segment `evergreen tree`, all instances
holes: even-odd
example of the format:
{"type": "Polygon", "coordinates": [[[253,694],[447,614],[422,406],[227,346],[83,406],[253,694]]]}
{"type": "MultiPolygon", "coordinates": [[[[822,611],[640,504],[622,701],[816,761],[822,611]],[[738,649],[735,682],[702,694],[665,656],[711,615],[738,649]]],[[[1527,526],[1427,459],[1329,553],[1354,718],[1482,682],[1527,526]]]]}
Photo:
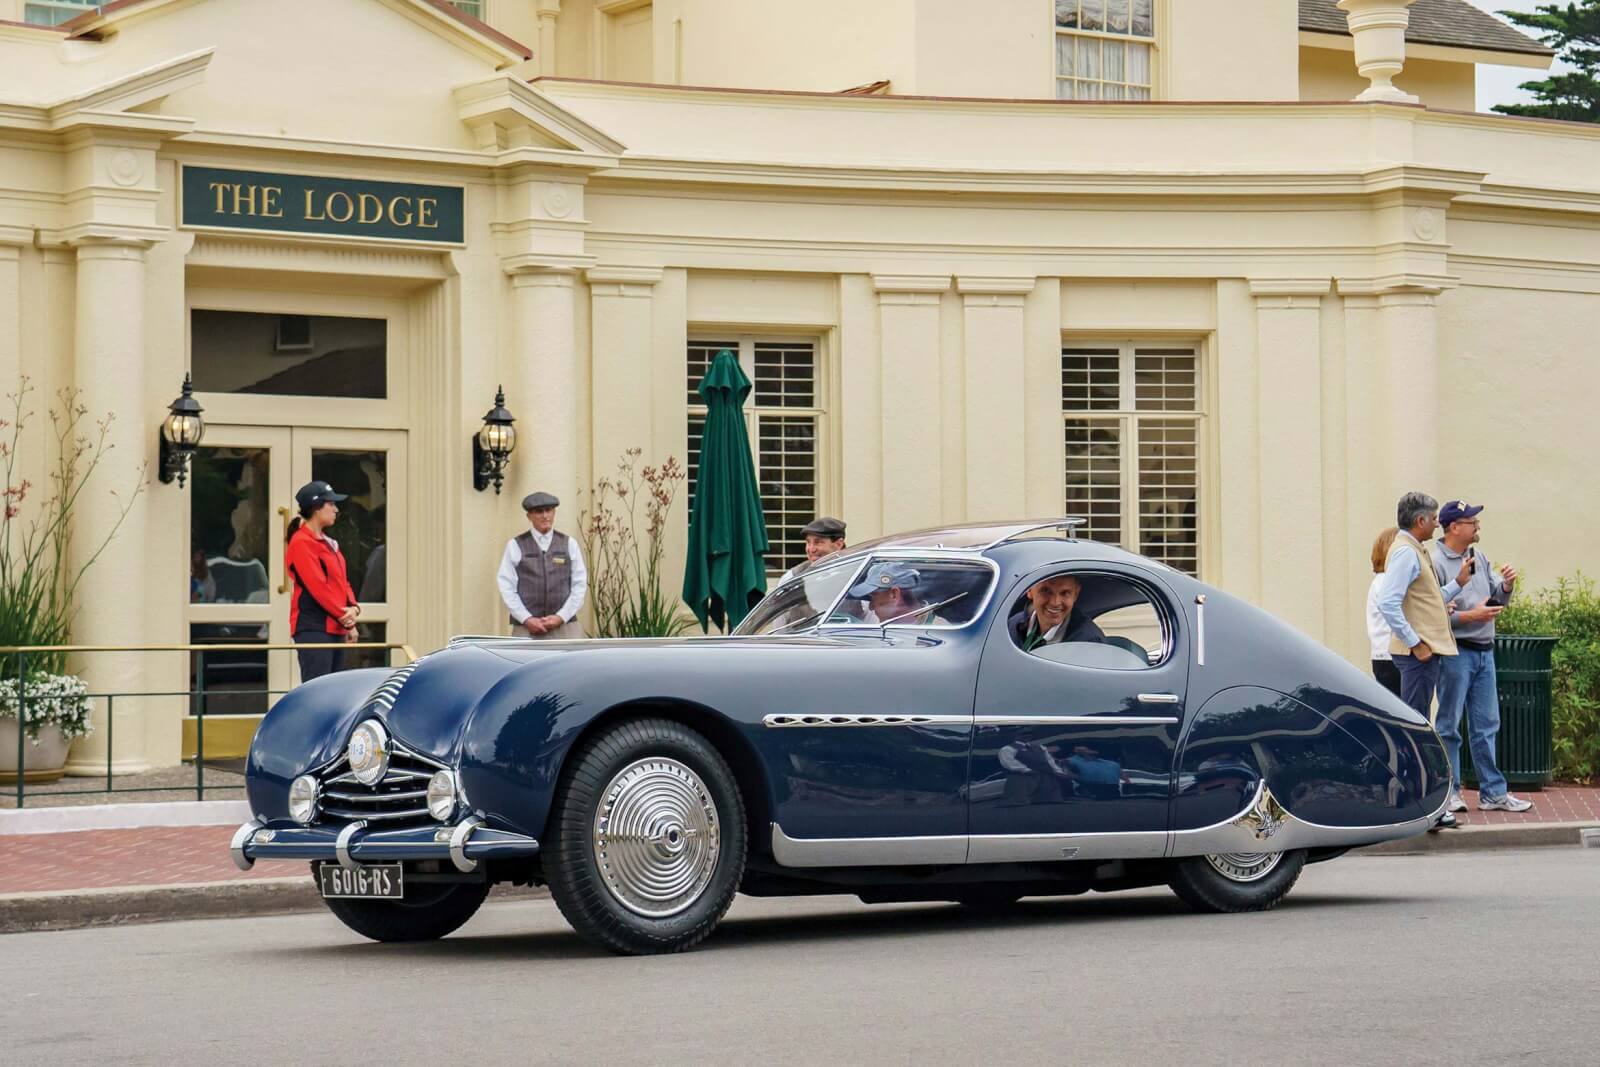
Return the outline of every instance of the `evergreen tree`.
{"type": "Polygon", "coordinates": [[[1556,74],[1544,80],[1525,83],[1520,87],[1535,94],[1540,103],[1496,105],[1492,110],[1506,114],[1600,123],[1600,0],[1578,0],[1565,4],[1542,4],[1532,13],[1505,11],[1499,13],[1521,27],[1536,31],[1544,44],[1556,50],[1559,58],[1575,68],[1568,73],[1556,74]]]}

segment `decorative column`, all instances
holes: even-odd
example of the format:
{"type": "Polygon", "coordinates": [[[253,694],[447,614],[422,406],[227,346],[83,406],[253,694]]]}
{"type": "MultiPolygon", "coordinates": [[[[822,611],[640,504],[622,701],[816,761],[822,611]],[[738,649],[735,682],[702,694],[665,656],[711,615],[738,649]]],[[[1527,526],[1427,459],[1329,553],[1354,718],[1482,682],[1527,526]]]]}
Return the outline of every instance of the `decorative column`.
{"type": "Polygon", "coordinates": [[[552,76],[557,74],[556,59],[556,38],[557,20],[561,7],[561,0],[537,0],[538,38],[536,58],[538,71],[541,76],[552,76]]]}
{"type": "Polygon", "coordinates": [[[0,382],[6,383],[6,391],[14,390],[19,379],[22,363],[22,336],[21,313],[22,303],[20,257],[20,245],[31,243],[32,233],[19,227],[12,228],[0,227],[0,382]]]}
{"type": "Polygon", "coordinates": [[[938,525],[942,520],[940,300],[950,286],[950,276],[900,275],[873,275],[873,283],[878,296],[881,364],[881,423],[883,476],[882,529],[888,533],[938,525]]]}
{"type": "Polygon", "coordinates": [[[575,272],[566,266],[525,266],[512,273],[515,352],[515,380],[507,382],[508,401],[518,416],[519,444],[513,458],[514,477],[511,484],[554,493],[568,509],[577,503],[577,359],[574,307],[575,272]]]}
{"type": "Polygon", "coordinates": [[[1392,79],[1402,71],[1405,57],[1405,32],[1409,22],[1408,8],[1415,0],[1339,0],[1337,6],[1346,12],[1348,25],[1354,41],[1355,60],[1360,74],[1372,83],[1354,99],[1361,101],[1382,101],[1404,103],[1418,103],[1418,97],[1406,93],[1392,84],[1392,79]]]}
{"type": "MultiPolygon", "coordinates": [[[[111,530],[118,529],[88,571],[77,596],[78,610],[71,633],[73,643],[83,645],[130,645],[146,642],[148,635],[129,629],[153,592],[147,581],[152,550],[145,533],[148,495],[156,484],[153,468],[160,411],[144,411],[146,354],[145,349],[146,251],[150,243],[134,239],[86,238],[76,243],[77,264],[73,380],[88,421],[85,431],[93,441],[99,432],[95,422],[111,416],[105,441],[114,447],[105,452],[87,489],[78,498],[73,517],[72,570],[82,567],[111,530]],[[147,486],[124,519],[123,510],[141,480],[147,486]]],[[[85,677],[94,693],[137,693],[146,689],[142,653],[85,653],[71,668],[85,677]]],[[[112,771],[118,775],[149,770],[147,709],[131,697],[116,703],[112,771]]],[[[96,700],[94,734],[75,745],[66,769],[69,774],[105,774],[108,736],[104,701],[96,700]]]]}
{"type": "MultiPolygon", "coordinates": [[[[1443,499],[1438,482],[1437,449],[1444,444],[1439,425],[1436,299],[1439,289],[1415,287],[1385,291],[1378,294],[1378,319],[1382,358],[1379,366],[1375,410],[1380,411],[1389,433],[1385,479],[1394,501],[1405,491],[1419,490],[1443,499]]],[[[1393,522],[1392,512],[1384,522],[1393,522]]]]}
{"type": "Polygon", "coordinates": [[[966,432],[965,517],[969,522],[1020,516],[1027,512],[1026,475],[1026,419],[1022,416],[1025,399],[1025,298],[1035,285],[1034,277],[957,277],[957,290],[962,294],[965,367],[964,409],[966,432]]]}
{"type": "Polygon", "coordinates": [[[626,449],[641,448],[644,462],[653,464],[665,458],[653,455],[652,325],[652,291],[664,274],[660,268],[597,266],[586,271],[591,293],[591,375],[594,416],[592,426],[592,458],[596,476],[610,474],[626,449]]]}
{"type": "Polygon", "coordinates": [[[1322,569],[1324,505],[1321,473],[1322,445],[1320,306],[1331,285],[1328,279],[1264,279],[1249,282],[1256,304],[1257,336],[1259,456],[1261,515],[1261,605],[1320,640],[1324,626],[1322,569]]]}

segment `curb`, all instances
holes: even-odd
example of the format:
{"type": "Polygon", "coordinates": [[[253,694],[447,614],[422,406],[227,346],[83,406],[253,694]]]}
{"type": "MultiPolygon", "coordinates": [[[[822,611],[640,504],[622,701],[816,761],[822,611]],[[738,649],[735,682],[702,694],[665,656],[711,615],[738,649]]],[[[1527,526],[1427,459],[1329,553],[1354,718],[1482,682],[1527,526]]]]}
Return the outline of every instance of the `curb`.
{"type": "Polygon", "coordinates": [[[1585,821],[1518,824],[1470,825],[1453,830],[1429,832],[1413,837],[1366,847],[1359,851],[1367,855],[1411,855],[1433,853],[1558,846],[1580,846],[1583,842],[1583,831],[1600,827],[1600,823],[1585,821]]]}
{"type": "Polygon", "coordinates": [[[0,836],[30,834],[57,833],[90,830],[240,824],[252,818],[249,804],[242,800],[186,801],[46,807],[0,811],[0,836]]]}
{"type": "MultiPolygon", "coordinates": [[[[0,934],[63,930],[118,925],[213,918],[244,918],[325,910],[320,896],[310,877],[304,876],[224,882],[66,890],[38,893],[0,894],[0,934]]],[[[545,887],[501,886],[492,891],[489,902],[548,898],[545,887]]]]}

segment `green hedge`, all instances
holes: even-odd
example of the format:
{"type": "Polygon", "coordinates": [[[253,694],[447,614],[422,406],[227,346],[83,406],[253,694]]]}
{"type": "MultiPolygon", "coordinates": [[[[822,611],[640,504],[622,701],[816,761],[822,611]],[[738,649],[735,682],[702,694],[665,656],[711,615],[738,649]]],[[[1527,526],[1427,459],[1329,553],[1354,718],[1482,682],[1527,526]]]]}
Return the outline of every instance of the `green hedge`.
{"type": "Polygon", "coordinates": [[[1553,679],[1552,709],[1556,779],[1586,781],[1600,777],[1600,596],[1593,581],[1581,575],[1560,579],[1555,587],[1517,595],[1495,622],[1499,635],[1543,635],[1559,638],[1552,655],[1553,679]]]}

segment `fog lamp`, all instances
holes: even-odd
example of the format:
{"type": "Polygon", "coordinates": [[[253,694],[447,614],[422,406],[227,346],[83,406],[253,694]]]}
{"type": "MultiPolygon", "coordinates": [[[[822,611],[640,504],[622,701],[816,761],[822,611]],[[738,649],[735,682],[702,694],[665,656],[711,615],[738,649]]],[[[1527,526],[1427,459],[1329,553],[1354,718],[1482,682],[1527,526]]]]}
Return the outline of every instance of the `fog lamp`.
{"type": "Polygon", "coordinates": [[[457,784],[453,772],[441,769],[430,778],[426,792],[426,802],[430,816],[442,822],[447,821],[454,815],[457,805],[457,784]]]}
{"type": "Polygon", "coordinates": [[[346,757],[353,774],[361,784],[371,786],[382,780],[388,770],[389,758],[389,738],[382,725],[376,720],[369,719],[356,727],[352,734],[347,748],[346,757]]]}
{"type": "Polygon", "coordinates": [[[313,776],[303,775],[292,781],[288,795],[288,809],[291,819],[303,825],[308,825],[315,821],[318,806],[319,782],[313,776]]]}

